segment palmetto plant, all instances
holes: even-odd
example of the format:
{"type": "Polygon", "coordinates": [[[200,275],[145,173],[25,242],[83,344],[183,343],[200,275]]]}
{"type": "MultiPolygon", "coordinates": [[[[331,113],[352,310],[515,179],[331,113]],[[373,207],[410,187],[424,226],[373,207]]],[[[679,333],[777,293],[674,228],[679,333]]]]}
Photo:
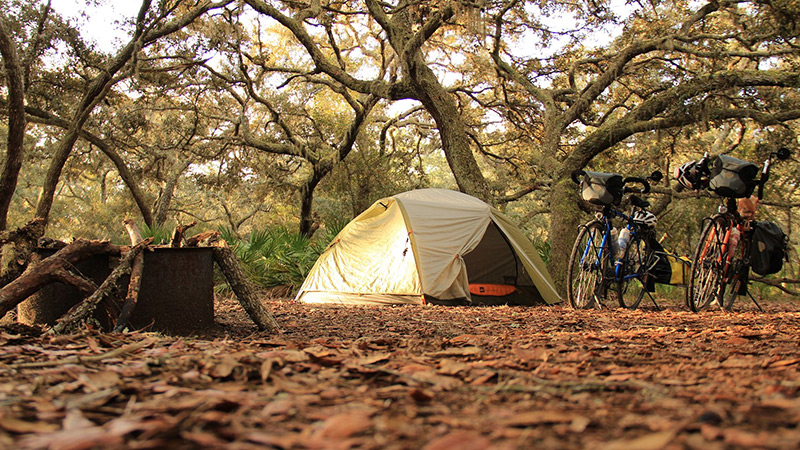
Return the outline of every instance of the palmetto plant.
{"type": "Polygon", "coordinates": [[[279,226],[253,231],[245,238],[240,240],[227,229],[222,229],[222,238],[227,241],[246,268],[253,281],[266,288],[285,286],[293,293],[297,291],[316,260],[343,225],[336,223],[321,230],[311,239],[283,226],[279,226]]]}

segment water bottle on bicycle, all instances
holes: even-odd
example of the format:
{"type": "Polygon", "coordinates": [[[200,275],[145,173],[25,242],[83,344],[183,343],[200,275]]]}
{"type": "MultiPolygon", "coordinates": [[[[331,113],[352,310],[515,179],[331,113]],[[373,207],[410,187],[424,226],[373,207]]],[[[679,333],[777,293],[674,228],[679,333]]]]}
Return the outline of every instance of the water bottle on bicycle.
{"type": "Polygon", "coordinates": [[[657,218],[647,210],[649,202],[630,194],[631,213],[627,214],[619,209],[625,194],[646,193],[650,191],[650,181],[658,182],[663,176],[658,170],[647,177],[627,177],[614,173],[593,172],[580,170],[572,173],[573,182],[581,184],[581,195],[585,201],[602,208],[595,219],[581,226],[570,256],[567,287],[570,304],[574,308],[600,307],[608,294],[615,295],[620,306],[634,309],[641,302],[642,294],[634,295],[629,288],[632,281],[640,278],[642,266],[647,259],[649,236],[653,231],[657,218]],[[617,229],[613,225],[614,219],[622,219],[624,225],[617,229]]]}

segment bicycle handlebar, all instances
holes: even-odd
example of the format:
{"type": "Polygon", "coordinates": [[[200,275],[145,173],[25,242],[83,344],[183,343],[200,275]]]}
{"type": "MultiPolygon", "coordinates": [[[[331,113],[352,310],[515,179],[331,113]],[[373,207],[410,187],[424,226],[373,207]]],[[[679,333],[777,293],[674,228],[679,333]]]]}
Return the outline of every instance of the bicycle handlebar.
{"type": "Polygon", "coordinates": [[[773,157],[777,157],[780,160],[784,160],[788,159],[791,155],[791,151],[786,147],[782,147],[775,151],[776,152],[771,152],[768,157],[765,161],[762,170],[762,176],[758,182],[758,186],[757,197],[759,200],[763,199],[763,192],[765,183],[768,181],[771,167],[771,161],[773,157]]]}
{"type": "Polygon", "coordinates": [[[626,177],[623,183],[626,185],[630,183],[638,183],[643,187],[640,189],[625,187],[623,188],[623,192],[630,192],[644,194],[650,193],[651,187],[647,179],[638,177],[626,177]]]}

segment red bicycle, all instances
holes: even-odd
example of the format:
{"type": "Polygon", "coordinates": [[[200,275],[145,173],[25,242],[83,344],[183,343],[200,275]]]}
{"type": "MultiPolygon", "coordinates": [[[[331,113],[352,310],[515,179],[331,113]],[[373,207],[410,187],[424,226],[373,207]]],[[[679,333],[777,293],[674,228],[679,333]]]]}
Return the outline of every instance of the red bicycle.
{"type": "Polygon", "coordinates": [[[781,160],[789,159],[790,153],[788,149],[782,148],[770,154],[760,171],[761,177],[757,179],[759,168],[755,164],[725,155],[717,156],[714,167],[710,167],[707,153],[700,161],[683,164],[675,173],[681,186],[697,190],[707,189],[721,196],[723,200],[717,214],[704,219],[699,241],[695,251],[686,294],[686,304],[692,311],[697,312],[716,302],[722,308],[730,310],[738,295],[748,295],[758,308],[764,311],[747,289],[749,278],[751,242],[753,234],[753,222],[748,218],[743,218],[738,209],[737,199],[750,197],[757,187],[757,199],[763,199],[763,188],[769,177],[772,157],[781,160]],[[725,298],[725,292],[730,285],[729,297],[725,298]]]}

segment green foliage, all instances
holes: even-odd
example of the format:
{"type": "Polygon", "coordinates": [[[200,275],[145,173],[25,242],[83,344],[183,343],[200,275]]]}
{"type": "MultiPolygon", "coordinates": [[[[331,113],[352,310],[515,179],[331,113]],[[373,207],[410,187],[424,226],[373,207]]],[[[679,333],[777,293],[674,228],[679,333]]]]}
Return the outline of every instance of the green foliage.
{"type": "Polygon", "coordinates": [[[551,249],[551,245],[549,240],[544,240],[534,239],[532,242],[537,250],[544,263],[546,264],[549,262],[550,258],[551,249]]]}
{"type": "Polygon", "coordinates": [[[319,256],[346,223],[344,220],[337,220],[321,229],[313,238],[309,238],[284,226],[277,226],[253,231],[245,239],[240,239],[228,228],[221,229],[223,239],[227,241],[254,281],[265,288],[284,286],[289,288],[292,293],[296,292],[319,256]]]}
{"type": "Polygon", "coordinates": [[[169,244],[171,240],[172,235],[172,231],[165,226],[155,226],[152,228],[148,227],[146,224],[142,224],[141,230],[142,238],[145,239],[152,237],[153,239],[153,245],[169,244]]]}

